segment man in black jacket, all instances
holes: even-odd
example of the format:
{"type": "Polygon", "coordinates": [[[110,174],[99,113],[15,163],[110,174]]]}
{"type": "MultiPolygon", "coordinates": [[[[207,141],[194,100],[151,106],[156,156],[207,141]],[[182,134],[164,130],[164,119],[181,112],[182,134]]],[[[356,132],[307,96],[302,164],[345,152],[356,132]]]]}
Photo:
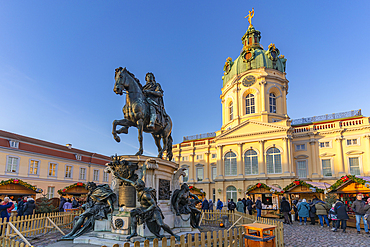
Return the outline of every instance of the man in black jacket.
{"type": "Polygon", "coordinates": [[[259,196],[256,201],[255,205],[257,212],[257,218],[258,220],[261,216],[262,204],[261,199],[259,196]]]}
{"type": "Polygon", "coordinates": [[[64,212],[64,208],[63,207],[66,202],[66,200],[62,195],[60,198],[59,212],[64,212]]]}
{"type": "Polygon", "coordinates": [[[282,197],[281,205],[280,209],[281,207],[281,213],[282,211],[284,218],[284,222],[282,223],[287,224],[292,224],[291,219],[290,221],[289,213],[291,210],[291,208],[289,203],[286,199],[285,197],[282,197]]]}
{"type": "Polygon", "coordinates": [[[76,197],[72,197],[72,208],[78,208],[79,207],[79,203],[78,202],[75,198],[76,197]]]}
{"type": "Polygon", "coordinates": [[[246,213],[246,199],[244,198],[243,197],[242,201],[244,205],[244,209],[243,207],[244,213],[246,213]]]}
{"type": "Polygon", "coordinates": [[[333,231],[336,232],[339,227],[340,223],[342,226],[343,232],[345,232],[346,228],[346,222],[349,218],[348,214],[347,213],[348,209],[347,206],[340,201],[337,201],[334,208],[335,214],[337,214],[337,220],[335,228],[333,231]]]}
{"type": "Polygon", "coordinates": [[[249,215],[252,215],[252,208],[253,204],[252,200],[248,197],[246,201],[246,205],[249,215]]]}
{"type": "Polygon", "coordinates": [[[361,227],[360,228],[361,219],[363,220],[365,231],[368,235],[369,231],[367,223],[367,222],[364,217],[365,213],[365,201],[362,200],[363,196],[362,194],[358,194],[356,198],[358,199],[352,204],[352,210],[355,212],[356,216],[356,226],[358,234],[360,233],[361,227]]]}

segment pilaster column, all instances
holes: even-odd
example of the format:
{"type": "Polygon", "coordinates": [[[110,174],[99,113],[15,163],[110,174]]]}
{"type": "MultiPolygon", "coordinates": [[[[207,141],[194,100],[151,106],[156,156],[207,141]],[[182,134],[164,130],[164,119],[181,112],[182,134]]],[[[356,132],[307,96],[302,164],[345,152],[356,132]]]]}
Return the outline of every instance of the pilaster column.
{"type": "Polygon", "coordinates": [[[224,167],[223,162],[224,164],[223,150],[223,146],[219,145],[221,146],[216,146],[217,150],[217,179],[223,179],[224,175],[224,167]]]}
{"type": "Polygon", "coordinates": [[[244,173],[243,170],[243,153],[242,155],[243,149],[243,143],[238,143],[239,151],[239,157],[237,159],[237,172],[238,176],[242,176],[242,178],[244,173]]]}
{"type": "Polygon", "coordinates": [[[365,152],[367,156],[367,162],[363,161],[362,160],[364,174],[365,176],[369,176],[370,174],[370,135],[365,135],[364,138],[366,140],[366,144],[365,144],[367,152],[365,152]]]}
{"type": "Polygon", "coordinates": [[[258,164],[259,174],[262,176],[266,176],[266,170],[265,157],[264,148],[265,150],[264,146],[265,140],[261,140],[259,141],[260,145],[260,152],[258,164]]]}
{"type": "Polygon", "coordinates": [[[287,137],[282,138],[282,139],[285,143],[285,152],[283,153],[282,162],[283,160],[282,167],[282,173],[285,175],[289,174],[290,176],[289,165],[289,144],[288,142],[289,138],[287,137]]]}
{"type": "Polygon", "coordinates": [[[341,135],[339,138],[338,136],[335,140],[337,143],[337,148],[336,146],[337,152],[338,154],[339,152],[339,167],[338,176],[342,176],[346,174],[346,169],[344,161],[343,149],[343,145],[342,140],[343,142],[343,138],[341,135]]]}
{"type": "MultiPolygon", "coordinates": [[[[310,146],[310,150],[311,164],[312,169],[308,172],[311,173],[312,178],[313,177],[318,175],[317,170],[316,154],[315,150],[315,146],[316,140],[313,138],[311,138],[309,142],[310,146]]],[[[309,165],[308,167],[310,167],[309,165]]]]}
{"type": "Polygon", "coordinates": [[[267,81],[263,80],[259,82],[260,87],[261,91],[261,107],[260,112],[267,112],[266,105],[266,101],[265,88],[266,82],[267,81]]]}
{"type": "Polygon", "coordinates": [[[287,115],[287,106],[286,102],[287,86],[284,85],[282,88],[283,89],[282,92],[282,98],[283,114],[286,115],[287,115]]]}
{"type": "Polygon", "coordinates": [[[209,182],[210,180],[210,171],[209,173],[210,165],[210,152],[208,152],[204,154],[206,157],[205,156],[206,164],[204,168],[204,179],[205,177],[204,181],[206,182],[209,182]]]}
{"type": "Polygon", "coordinates": [[[293,144],[292,142],[293,138],[290,134],[288,137],[289,154],[289,167],[291,175],[295,175],[296,173],[296,171],[294,171],[294,165],[293,148],[293,144]]]}
{"type": "Polygon", "coordinates": [[[194,183],[196,181],[195,176],[195,154],[193,153],[194,154],[190,154],[191,164],[189,168],[189,181],[190,183],[194,183]]]}

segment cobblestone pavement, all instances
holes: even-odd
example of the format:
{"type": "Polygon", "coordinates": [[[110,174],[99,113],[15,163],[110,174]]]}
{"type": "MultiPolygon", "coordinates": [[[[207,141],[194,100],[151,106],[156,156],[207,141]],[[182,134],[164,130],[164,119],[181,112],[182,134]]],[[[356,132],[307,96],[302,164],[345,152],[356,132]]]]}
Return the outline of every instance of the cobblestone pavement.
{"type": "Polygon", "coordinates": [[[347,227],[346,233],[342,233],[342,229],[338,229],[338,232],[332,232],[331,228],[326,227],[320,228],[320,225],[310,225],[308,222],[307,225],[300,225],[297,221],[292,225],[288,225],[284,224],[284,241],[286,247],[306,246],[313,247],[323,247],[327,246],[334,247],[338,246],[342,247],[351,246],[370,246],[370,239],[369,234],[365,234],[364,230],[361,230],[361,234],[357,234],[356,228],[351,228],[347,227]]]}

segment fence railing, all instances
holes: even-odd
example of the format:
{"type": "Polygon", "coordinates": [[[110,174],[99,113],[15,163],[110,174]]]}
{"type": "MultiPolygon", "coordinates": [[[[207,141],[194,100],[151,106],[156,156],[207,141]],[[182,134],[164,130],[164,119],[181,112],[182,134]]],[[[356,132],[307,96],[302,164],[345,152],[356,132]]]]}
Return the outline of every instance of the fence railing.
{"type": "Polygon", "coordinates": [[[6,246],[4,240],[9,242],[10,240],[21,240],[26,244],[30,245],[29,240],[34,237],[38,236],[42,234],[47,234],[52,231],[61,230],[58,228],[72,228],[72,223],[75,217],[81,214],[81,211],[74,211],[72,212],[58,212],[37,214],[25,216],[18,216],[10,217],[8,222],[6,218],[0,219],[0,243],[4,243],[4,244],[0,246],[6,246]]]}
{"type": "Polygon", "coordinates": [[[2,238],[0,241],[0,246],[3,247],[34,247],[32,246],[31,246],[22,242],[16,241],[14,239],[6,238],[2,238]]]}
{"type": "MultiPolygon", "coordinates": [[[[218,225],[223,222],[223,216],[227,216],[228,221],[230,225],[224,227],[230,227],[232,226],[238,228],[244,224],[248,224],[256,222],[259,223],[276,226],[275,230],[273,231],[276,238],[276,246],[280,247],[284,247],[284,234],[283,230],[284,228],[282,222],[275,219],[265,218],[259,217],[258,220],[256,216],[237,212],[233,213],[228,211],[221,211],[215,210],[217,211],[204,211],[201,224],[204,225],[218,225]]],[[[244,235],[244,228],[243,230],[242,229],[244,235]]]]}

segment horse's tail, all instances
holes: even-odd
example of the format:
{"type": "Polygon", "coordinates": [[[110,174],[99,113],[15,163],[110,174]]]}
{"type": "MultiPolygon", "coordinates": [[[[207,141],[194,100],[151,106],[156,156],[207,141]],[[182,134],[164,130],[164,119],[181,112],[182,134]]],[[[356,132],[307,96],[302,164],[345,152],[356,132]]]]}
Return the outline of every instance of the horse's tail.
{"type": "Polygon", "coordinates": [[[167,151],[167,157],[169,161],[171,161],[173,157],[172,148],[173,140],[171,134],[168,136],[167,143],[167,148],[166,153],[167,151]]]}

